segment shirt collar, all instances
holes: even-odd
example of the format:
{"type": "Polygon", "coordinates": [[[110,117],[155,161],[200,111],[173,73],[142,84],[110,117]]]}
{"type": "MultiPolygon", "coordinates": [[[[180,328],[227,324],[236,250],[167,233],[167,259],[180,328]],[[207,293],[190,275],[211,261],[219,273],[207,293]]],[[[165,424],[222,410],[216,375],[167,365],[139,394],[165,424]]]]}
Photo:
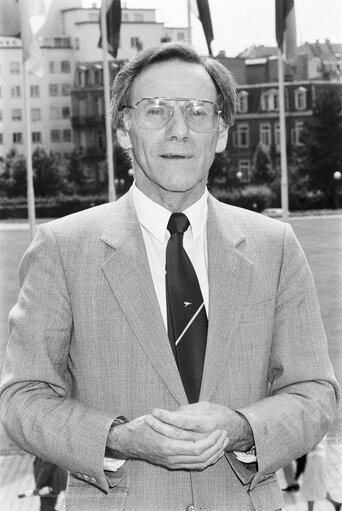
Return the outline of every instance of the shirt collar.
{"type": "MultiPolygon", "coordinates": [[[[138,189],[134,182],[131,188],[134,206],[137,214],[138,219],[140,224],[162,243],[164,242],[168,223],[171,213],[168,209],[158,204],[148,197],[138,189]]],[[[206,189],[201,198],[183,212],[189,219],[193,242],[200,236],[204,229],[207,221],[208,205],[207,206],[208,193],[206,189]]]]}

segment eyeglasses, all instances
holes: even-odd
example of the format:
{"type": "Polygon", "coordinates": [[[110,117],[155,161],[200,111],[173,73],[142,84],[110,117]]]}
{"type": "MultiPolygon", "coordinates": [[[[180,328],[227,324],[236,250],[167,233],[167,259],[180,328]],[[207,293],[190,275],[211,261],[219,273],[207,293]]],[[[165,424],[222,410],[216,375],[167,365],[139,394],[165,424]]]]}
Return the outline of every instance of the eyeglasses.
{"type": "Polygon", "coordinates": [[[154,97],[152,98],[142,98],[134,105],[124,105],[122,109],[127,108],[135,109],[135,119],[138,126],[144,129],[155,130],[165,127],[174,114],[175,107],[181,108],[187,126],[191,129],[197,132],[213,132],[218,126],[221,111],[216,103],[210,101],[184,98],[166,98],[154,97]],[[184,105],[174,105],[170,102],[184,102],[184,105]]]}

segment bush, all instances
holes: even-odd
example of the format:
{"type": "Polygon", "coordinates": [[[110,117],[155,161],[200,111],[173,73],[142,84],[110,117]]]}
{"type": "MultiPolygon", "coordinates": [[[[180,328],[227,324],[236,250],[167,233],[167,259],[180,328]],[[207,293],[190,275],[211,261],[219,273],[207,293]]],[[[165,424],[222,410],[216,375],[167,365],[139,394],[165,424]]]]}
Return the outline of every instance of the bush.
{"type": "MultiPolygon", "coordinates": [[[[84,196],[74,195],[72,196],[60,195],[55,197],[41,198],[36,198],[35,203],[35,209],[37,218],[58,218],[85,209],[101,204],[108,202],[108,195],[94,196],[84,196]]],[[[27,199],[24,197],[19,197],[15,198],[0,198],[0,219],[23,219],[28,217],[27,204],[27,199]]]]}
{"type": "Polygon", "coordinates": [[[216,198],[222,202],[255,211],[260,212],[271,206],[274,199],[274,196],[271,190],[265,185],[251,185],[243,188],[220,189],[212,187],[211,192],[216,198]]]}

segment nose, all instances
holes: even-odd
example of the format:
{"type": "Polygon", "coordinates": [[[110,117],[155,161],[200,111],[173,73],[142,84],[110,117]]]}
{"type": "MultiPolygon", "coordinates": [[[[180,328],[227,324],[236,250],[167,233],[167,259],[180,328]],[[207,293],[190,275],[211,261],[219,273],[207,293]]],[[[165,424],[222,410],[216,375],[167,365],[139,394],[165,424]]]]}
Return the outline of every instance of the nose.
{"type": "Polygon", "coordinates": [[[178,106],[174,108],[172,117],[170,119],[166,127],[166,139],[172,139],[183,140],[188,139],[189,129],[186,123],[181,106],[178,106]]]}

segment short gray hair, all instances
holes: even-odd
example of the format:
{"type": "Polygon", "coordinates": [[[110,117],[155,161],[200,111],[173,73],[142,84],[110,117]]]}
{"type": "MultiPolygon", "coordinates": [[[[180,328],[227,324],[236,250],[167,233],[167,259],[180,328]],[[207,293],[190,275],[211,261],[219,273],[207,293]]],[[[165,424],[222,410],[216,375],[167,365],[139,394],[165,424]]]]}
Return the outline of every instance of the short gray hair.
{"type": "Polygon", "coordinates": [[[191,48],[183,44],[175,43],[166,43],[156,47],[151,47],[146,49],[130,60],[120,69],[113,83],[111,94],[111,107],[110,112],[112,123],[115,128],[124,128],[123,121],[124,114],[123,107],[130,104],[131,100],[131,94],[134,81],[146,68],[154,64],[172,61],[177,61],[201,65],[208,73],[216,86],[222,118],[226,126],[233,125],[237,109],[237,94],[235,81],[229,70],[218,61],[211,57],[201,57],[191,48]]]}

